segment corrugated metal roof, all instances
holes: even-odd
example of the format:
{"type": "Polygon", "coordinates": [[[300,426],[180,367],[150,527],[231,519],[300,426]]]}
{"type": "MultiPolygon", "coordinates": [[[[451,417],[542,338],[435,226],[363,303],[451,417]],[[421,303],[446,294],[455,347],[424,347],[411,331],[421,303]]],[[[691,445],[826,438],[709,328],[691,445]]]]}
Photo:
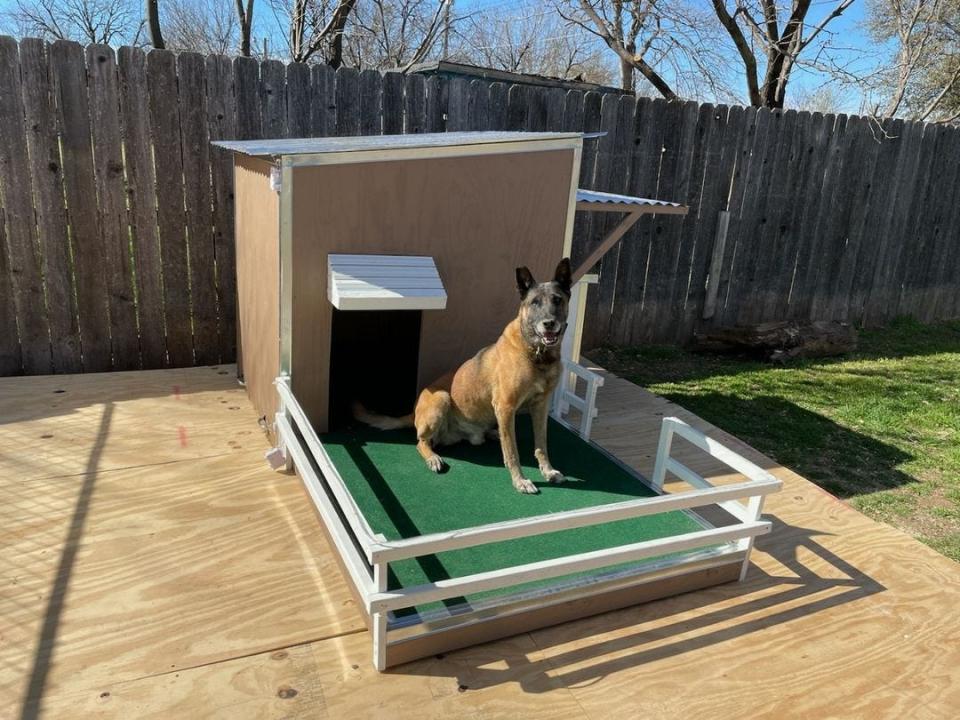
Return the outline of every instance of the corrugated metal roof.
{"type": "Polygon", "coordinates": [[[452,132],[397,135],[287,139],[268,139],[241,141],[216,141],[212,145],[247,155],[261,157],[275,157],[287,155],[312,154],[390,149],[401,149],[496,143],[524,142],[583,137],[580,133],[496,132],[452,132]]]}
{"type": "Polygon", "coordinates": [[[328,296],[332,304],[340,310],[419,310],[442,309],[446,307],[447,296],[433,258],[428,256],[373,255],[352,254],[329,254],[328,259],[328,296]]]}
{"type": "Polygon", "coordinates": [[[640,205],[666,207],[683,207],[681,204],[659,200],[635,197],[601,192],[578,189],[576,198],[577,202],[613,204],[640,205]]]}

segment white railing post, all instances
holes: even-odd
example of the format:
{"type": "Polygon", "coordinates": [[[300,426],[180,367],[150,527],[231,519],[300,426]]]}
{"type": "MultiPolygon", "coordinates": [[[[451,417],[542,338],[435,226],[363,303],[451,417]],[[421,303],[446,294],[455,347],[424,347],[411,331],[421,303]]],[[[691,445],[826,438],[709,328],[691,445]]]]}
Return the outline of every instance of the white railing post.
{"type": "Polygon", "coordinates": [[[661,428],[656,455],[654,468],[651,480],[653,487],[658,490],[662,490],[664,485],[668,462],[672,443],[672,439],[674,430],[673,425],[669,418],[664,418],[661,424],[661,428]]]}
{"type": "MultiPolygon", "coordinates": [[[[384,610],[371,613],[373,644],[373,658],[376,669],[380,672],[386,670],[387,627],[388,611],[384,610]]],[[[373,566],[373,584],[375,593],[382,593],[387,590],[388,562],[376,562],[373,566]]]]}
{"type": "MultiPolygon", "coordinates": [[[[762,514],[764,502],[764,496],[759,495],[749,498],[747,505],[747,509],[745,521],[749,522],[754,521],[759,521],[762,514]]],[[[740,582],[744,581],[748,571],[750,559],[754,543],[754,537],[746,537],[740,540],[740,547],[745,553],[739,577],[740,582]]]]}

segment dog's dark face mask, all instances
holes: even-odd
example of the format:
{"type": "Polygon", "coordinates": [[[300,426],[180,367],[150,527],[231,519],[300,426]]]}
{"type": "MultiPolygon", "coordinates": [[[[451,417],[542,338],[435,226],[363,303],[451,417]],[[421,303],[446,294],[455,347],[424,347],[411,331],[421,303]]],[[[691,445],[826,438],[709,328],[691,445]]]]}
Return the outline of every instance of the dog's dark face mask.
{"type": "Polygon", "coordinates": [[[559,348],[567,323],[568,310],[571,291],[571,272],[569,258],[564,258],[557,266],[553,280],[538,284],[527,267],[517,268],[516,273],[517,284],[522,300],[520,311],[521,332],[527,343],[534,348],[559,348]]]}

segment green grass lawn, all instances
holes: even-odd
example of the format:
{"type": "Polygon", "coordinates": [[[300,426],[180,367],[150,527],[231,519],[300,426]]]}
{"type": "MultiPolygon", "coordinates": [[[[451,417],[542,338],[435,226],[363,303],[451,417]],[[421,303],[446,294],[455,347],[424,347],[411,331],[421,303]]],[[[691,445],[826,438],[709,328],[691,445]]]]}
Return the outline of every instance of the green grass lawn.
{"type": "Polygon", "coordinates": [[[883,330],[861,331],[858,352],[843,358],[795,361],[783,367],[748,360],[690,353],[673,347],[604,347],[588,353],[591,359],[602,366],[698,414],[853,505],[868,516],[901,528],[950,558],[960,561],[960,321],[929,326],[902,320],[883,330]]]}

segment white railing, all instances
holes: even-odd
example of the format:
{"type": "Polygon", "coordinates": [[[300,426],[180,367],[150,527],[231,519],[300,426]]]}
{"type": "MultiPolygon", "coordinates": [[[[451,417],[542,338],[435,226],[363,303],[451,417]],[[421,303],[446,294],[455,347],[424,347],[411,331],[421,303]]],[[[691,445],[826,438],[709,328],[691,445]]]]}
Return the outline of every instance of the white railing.
{"type": "Polygon", "coordinates": [[[604,377],[574,362],[563,359],[563,370],[552,400],[552,415],[557,419],[563,421],[565,425],[569,425],[565,418],[571,406],[579,411],[580,421],[577,429],[584,440],[590,440],[593,422],[598,413],[596,406],[597,392],[604,383],[604,377]],[[584,380],[585,391],[583,397],[576,395],[577,378],[584,380]]]}
{"type": "MultiPolygon", "coordinates": [[[[370,528],[292,393],[286,376],[275,381],[282,404],[275,420],[279,446],[294,463],[370,615],[373,627],[375,665],[381,670],[385,668],[388,639],[388,612],[488,590],[507,589],[532,580],[543,580],[724,543],[737,543],[734,551],[744,550],[742,579],[755,536],[770,532],[771,523],[759,519],[763,497],[780,489],[780,480],[674,417],[664,419],[654,474],[654,488],[661,491],[665,474],[671,471],[694,486],[694,490],[527,518],[390,541],[370,528]],[[676,536],[623,545],[599,551],[581,553],[394,590],[387,590],[388,563],[447,551],[637,517],[714,505],[727,508],[738,522],[728,526],[694,531],[676,536]],[[669,456],[673,434],[679,434],[747,477],[748,481],[716,487],[669,456]]],[[[680,567],[684,562],[682,556],[670,561],[680,567]]]]}

